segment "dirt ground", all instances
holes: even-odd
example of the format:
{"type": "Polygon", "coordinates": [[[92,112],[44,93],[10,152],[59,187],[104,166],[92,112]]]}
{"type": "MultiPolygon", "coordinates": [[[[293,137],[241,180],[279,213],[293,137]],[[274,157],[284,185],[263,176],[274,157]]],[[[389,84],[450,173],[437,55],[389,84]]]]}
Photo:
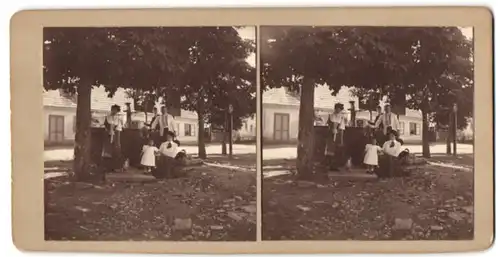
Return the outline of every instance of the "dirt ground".
{"type": "MultiPolygon", "coordinates": [[[[104,186],[70,182],[66,176],[50,179],[47,184],[49,202],[45,215],[45,236],[46,240],[167,240],[208,241],[256,241],[256,171],[245,171],[206,166],[189,168],[188,177],[161,181],[155,180],[140,182],[116,182],[108,181],[104,186]]],[[[61,163],[61,166],[69,167],[68,163],[61,163]]],[[[52,163],[46,166],[58,166],[52,163]]]]}
{"type": "MultiPolygon", "coordinates": [[[[412,172],[411,177],[382,180],[370,180],[354,181],[333,179],[314,182],[299,182],[291,175],[280,176],[263,179],[263,240],[270,240],[437,240],[469,240],[473,238],[473,173],[454,169],[425,165],[412,172]]],[[[472,155],[467,156],[451,157],[436,156],[432,161],[450,163],[461,165],[473,166],[472,155]]]]}

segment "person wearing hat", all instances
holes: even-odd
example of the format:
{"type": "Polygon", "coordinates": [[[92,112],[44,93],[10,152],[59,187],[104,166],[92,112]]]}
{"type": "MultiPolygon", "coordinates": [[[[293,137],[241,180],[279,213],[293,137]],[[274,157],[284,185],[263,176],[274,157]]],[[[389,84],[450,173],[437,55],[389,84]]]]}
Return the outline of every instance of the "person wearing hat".
{"type": "Polygon", "coordinates": [[[382,126],[383,134],[389,136],[389,132],[394,131],[396,131],[396,137],[398,137],[399,131],[399,120],[396,114],[392,113],[390,104],[386,104],[388,105],[385,105],[385,110],[384,114],[382,114],[381,118],[379,118],[375,124],[375,128],[382,126]]]}
{"type": "Polygon", "coordinates": [[[346,125],[348,122],[347,118],[344,112],[344,108],[343,104],[339,103],[336,103],[334,107],[334,111],[332,115],[330,115],[329,119],[330,119],[332,126],[332,131],[334,138],[334,142],[341,146],[343,145],[343,133],[345,130],[346,125]]]}
{"type": "Polygon", "coordinates": [[[153,170],[153,175],[157,178],[164,178],[173,177],[177,176],[177,169],[182,166],[182,159],[186,157],[185,151],[179,149],[179,142],[174,139],[175,133],[171,131],[166,131],[166,141],[162,143],[159,149],[159,153],[158,162],[157,168],[153,170]]]}
{"type": "Polygon", "coordinates": [[[374,121],[373,122],[369,122],[368,126],[370,129],[370,133],[369,133],[371,137],[375,137],[378,145],[382,146],[384,142],[385,142],[387,138],[387,134],[385,133],[384,132],[384,128],[382,122],[382,120],[383,114],[381,105],[376,107],[377,114],[374,121]]]}
{"type": "Polygon", "coordinates": [[[328,120],[327,123],[330,130],[329,137],[326,142],[325,153],[326,156],[330,157],[326,159],[331,170],[337,170],[336,164],[337,165],[335,156],[341,156],[339,150],[339,146],[343,146],[343,136],[344,132],[347,122],[347,117],[343,112],[344,108],[343,104],[339,103],[334,105],[334,112],[328,116],[328,120]]]}
{"type": "Polygon", "coordinates": [[[383,144],[382,149],[385,154],[394,157],[398,157],[401,152],[401,148],[402,146],[400,142],[396,139],[397,133],[398,132],[394,130],[390,130],[388,134],[389,135],[389,139],[383,144]]]}
{"type": "Polygon", "coordinates": [[[117,170],[123,168],[120,162],[121,158],[121,132],[124,125],[124,121],[122,115],[120,115],[120,106],[116,105],[111,105],[111,110],[110,114],[105,117],[104,124],[105,129],[107,133],[105,139],[103,143],[103,149],[102,156],[110,161],[111,167],[109,167],[113,170],[117,170]]]}
{"type": "Polygon", "coordinates": [[[160,138],[165,139],[167,132],[169,131],[173,132],[175,127],[174,119],[172,115],[167,112],[167,110],[166,106],[162,106],[161,109],[161,115],[156,118],[151,125],[151,128],[155,129],[155,128],[159,127],[159,132],[160,138]]]}
{"type": "Polygon", "coordinates": [[[175,133],[171,131],[167,131],[166,134],[166,141],[161,144],[159,150],[159,152],[163,155],[174,159],[179,151],[178,150],[179,144],[178,144],[175,139],[174,141],[175,133]]]}

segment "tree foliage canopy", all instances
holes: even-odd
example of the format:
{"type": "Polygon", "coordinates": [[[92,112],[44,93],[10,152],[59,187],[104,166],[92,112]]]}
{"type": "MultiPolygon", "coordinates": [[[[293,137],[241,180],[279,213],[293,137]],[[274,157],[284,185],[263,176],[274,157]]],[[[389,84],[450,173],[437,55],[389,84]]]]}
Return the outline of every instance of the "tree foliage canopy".
{"type": "Polygon", "coordinates": [[[261,80],[263,89],[284,86],[292,91],[301,92],[298,158],[300,162],[299,173],[311,171],[311,156],[306,156],[312,143],[310,139],[313,120],[308,117],[313,115],[314,85],[327,84],[335,95],[342,86],[355,87],[358,91],[353,93],[364,95],[374,93],[380,93],[389,97],[391,102],[413,109],[422,110],[424,125],[432,118],[436,121],[443,121],[442,115],[434,115],[437,110],[449,109],[455,101],[459,106],[459,114],[465,117],[471,114],[473,104],[466,98],[473,90],[472,43],[463,34],[460,28],[455,27],[286,27],[261,27],[261,80]]]}
{"type": "Polygon", "coordinates": [[[184,86],[181,91],[183,98],[181,105],[183,109],[196,111],[205,121],[219,125],[223,124],[224,111],[227,111],[229,104],[233,104],[234,110],[235,126],[239,128],[242,119],[247,117],[255,112],[256,71],[247,61],[248,56],[255,51],[255,43],[251,41],[242,39],[234,27],[201,27],[191,29],[190,34],[191,47],[190,52],[190,61],[182,78],[184,86]]]}
{"type": "Polygon", "coordinates": [[[342,86],[353,86],[370,89],[398,83],[399,75],[408,69],[405,63],[401,61],[402,56],[397,54],[398,49],[391,45],[390,37],[396,34],[395,28],[369,27],[266,27],[261,30],[261,60],[262,82],[264,88],[285,86],[296,92],[302,83],[305,76],[316,84],[327,84],[335,95],[342,86]]]}
{"type": "Polygon", "coordinates": [[[96,86],[103,85],[111,95],[120,87],[127,88],[140,88],[144,90],[152,90],[155,85],[165,84],[182,71],[188,60],[186,51],[180,51],[184,46],[183,38],[171,36],[176,32],[161,28],[128,28],[44,28],[43,76],[45,89],[63,89],[67,92],[76,93],[76,86],[96,86]]]}

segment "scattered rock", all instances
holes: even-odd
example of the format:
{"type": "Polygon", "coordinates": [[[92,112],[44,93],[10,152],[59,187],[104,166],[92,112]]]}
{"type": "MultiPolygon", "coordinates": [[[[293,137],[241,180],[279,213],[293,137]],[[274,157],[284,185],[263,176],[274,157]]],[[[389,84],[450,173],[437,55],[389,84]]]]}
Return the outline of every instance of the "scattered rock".
{"type": "Polygon", "coordinates": [[[235,199],[239,201],[242,201],[244,199],[240,196],[234,196],[235,199]]]}
{"type": "Polygon", "coordinates": [[[85,212],[85,213],[90,211],[90,209],[79,206],[77,206],[74,208],[80,211],[85,212]]]}
{"type": "Polygon", "coordinates": [[[473,206],[464,206],[466,207],[462,207],[462,211],[463,210],[468,213],[471,214],[473,214],[474,208],[473,206]]]}
{"type": "Polygon", "coordinates": [[[78,189],[86,189],[93,188],[94,186],[93,184],[82,182],[75,182],[75,187],[78,189]]]}
{"type": "Polygon", "coordinates": [[[184,219],[176,218],[174,221],[174,229],[177,230],[186,230],[191,229],[192,225],[192,221],[190,218],[184,219]]]}
{"type": "Polygon", "coordinates": [[[256,213],[257,210],[255,209],[257,209],[255,205],[249,205],[241,207],[241,209],[249,213],[256,213]]]}
{"type": "Polygon", "coordinates": [[[191,235],[188,235],[182,238],[184,240],[192,240],[195,238],[191,235]]]}
{"type": "Polygon", "coordinates": [[[316,183],[309,181],[304,181],[300,180],[298,181],[297,182],[297,186],[303,188],[309,187],[316,186],[316,183]]]}
{"type": "Polygon", "coordinates": [[[213,230],[222,230],[225,228],[223,226],[217,225],[214,225],[210,226],[210,229],[213,230]]]}
{"type": "Polygon", "coordinates": [[[464,197],[460,196],[455,197],[459,200],[464,200],[464,197]]]}
{"type": "Polygon", "coordinates": [[[460,213],[454,212],[452,212],[448,214],[448,217],[452,219],[457,222],[462,221],[463,219],[462,215],[460,213]]]}
{"type": "Polygon", "coordinates": [[[405,219],[396,218],[395,221],[395,223],[393,227],[393,230],[409,230],[411,229],[413,224],[413,220],[411,218],[405,219]]]}
{"type": "Polygon", "coordinates": [[[311,209],[312,208],[301,205],[297,205],[296,207],[303,211],[310,211],[311,209]]]}
{"type": "Polygon", "coordinates": [[[446,213],[447,211],[443,209],[438,209],[438,213],[446,213]]]}
{"type": "Polygon", "coordinates": [[[319,201],[321,200],[317,201],[313,201],[314,204],[326,204],[326,202],[324,201],[319,201]]]}
{"type": "Polygon", "coordinates": [[[423,220],[429,219],[430,217],[430,215],[428,214],[418,214],[418,219],[423,220]]]}
{"type": "Polygon", "coordinates": [[[334,208],[338,208],[340,205],[340,204],[336,202],[332,204],[333,209],[334,208]]]}
{"type": "Polygon", "coordinates": [[[236,221],[241,221],[243,218],[240,216],[241,215],[235,212],[230,212],[226,215],[232,219],[236,221]]]}
{"type": "Polygon", "coordinates": [[[430,227],[432,231],[442,231],[444,228],[441,226],[434,225],[430,227]]]}

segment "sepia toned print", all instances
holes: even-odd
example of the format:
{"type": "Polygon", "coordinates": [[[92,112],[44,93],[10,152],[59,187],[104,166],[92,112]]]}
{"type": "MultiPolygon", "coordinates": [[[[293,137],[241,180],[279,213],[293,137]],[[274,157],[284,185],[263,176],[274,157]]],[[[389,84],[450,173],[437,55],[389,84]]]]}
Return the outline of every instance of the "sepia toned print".
{"type": "MultiPolygon", "coordinates": [[[[484,7],[322,8],[255,8],[185,9],[29,10],[16,13],[11,20],[11,56],[12,210],[12,237],[17,248],[26,251],[105,252],[127,253],[428,253],[484,250],[492,246],[493,232],[493,133],[491,124],[493,100],[492,47],[492,14],[484,7]],[[474,181],[473,194],[468,188],[470,180],[460,176],[467,173],[453,164],[456,176],[449,176],[450,169],[427,169],[434,163],[449,165],[444,159],[435,161],[438,152],[447,153],[443,143],[435,150],[436,143],[430,142],[430,165],[418,167],[419,174],[434,177],[430,182],[412,173],[408,178],[387,178],[363,184],[351,177],[319,180],[322,175],[314,174],[310,180],[287,177],[286,173],[298,174],[295,163],[297,144],[270,142],[269,129],[275,118],[264,117],[265,109],[277,105],[269,104],[266,93],[272,90],[261,73],[269,60],[285,55],[268,55],[268,60],[261,59],[264,48],[259,42],[266,27],[286,25],[308,24],[317,28],[339,26],[349,27],[367,25],[373,28],[412,28],[454,26],[470,31],[474,46],[473,96],[474,166],[474,181]],[[198,125],[176,115],[176,109],[193,110],[178,106],[177,101],[158,101],[156,116],[151,109],[147,114],[148,126],[153,117],[161,116],[153,130],[147,128],[154,145],[144,144],[149,152],[161,151],[171,154],[183,150],[192,161],[179,173],[185,177],[130,182],[128,172],[124,183],[116,181],[120,171],[107,170],[105,183],[99,182],[99,176],[80,182],[75,181],[72,163],[66,161],[74,154],[73,143],[65,135],[74,131],[71,117],[52,111],[51,115],[64,116],[64,120],[54,116],[50,130],[44,99],[46,94],[57,93],[77,102],[78,94],[51,89],[43,82],[44,28],[158,28],[181,29],[236,25],[253,25],[257,27],[236,27],[243,40],[247,30],[257,41],[255,55],[251,53],[246,59],[256,59],[256,143],[233,142],[233,157],[231,161],[215,154],[222,153],[222,138],[214,144],[206,143],[207,158],[203,166],[190,166],[199,162],[197,146],[189,138],[198,137],[198,127],[194,127],[194,136],[186,137],[193,128],[183,123],[198,125]],[[245,166],[246,156],[251,146],[256,147],[256,225],[248,226],[252,221],[252,198],[241,192],[252,190],[252,184],[245,190],[240,182],[242,173],[250,174],[251,166],[245,166]],[[161,139],[161,127],[174,127],[177,147],[157,147],[155,140],[161,139]],[[237,241],[236,236],[250,238],[251,234],[243,232],[255,228],[257,241],[237,241]],[[473,215],[473,236],[467,230],[470,209],[471,204],[473,215]],[[66,142],[50,146],[48,131],[53,139],[66,142]],[[422,230],[425,235],[418,240],[398,240],[398,238],[417,238],[422,230]],[[401,222],[412,225],[410,230],[402,229],[401,222]],[[449,183],[448,190],[442,190],[442,180],[449,183]],[[439,240],[461,237],[467,240],[439,240]],[[26,110],[30,110],[31,117],[26,120],[26,110]],[[49,194],[42,194],[46,183],[49,194]],[[57,159],[50,157],[60,149],[57,159]],[[397,241],[380,239],[387,236],[397,241]],[[47,212],[44,216],[44,195],[47,212]],[[177,121],[172,125],[170,115],[177,121]],[[470,194],[479,200],[471,201],[470,194]],[[461,180],[466,186],[456,185],[461,180]]],[[[118,114],[126,125],[127,100],[119,100],[133,94],[128,86],[121,87],[110,97],[104,96],[109,85],[92,88],[90,105],[105,102],[104,113],[91,110],[91,127],[101,127],[114,104],[120,106],[118,114]]],[[[344,139],[343,146],[348,146],[350,123],[348,100],[343,111],[333,115],[334,103],[328,105],[328,111],[318,111],[317,126],[328,121],[327,112],[332,120],[343,121],[343,126],[337,126],[336,140],[344,139]]],[[[419,157],[422,145],[414,147],[406,137],[422,135],[422,126],[399,115],[401,144],[419,157]]],[[[123,162],[126,171],[135,171],[134,178],[148,171],[158,174],[144,154],[139,158],[123,162]]],[[[363,155],[362,162],[372,165],[363,167],[351,160],[351,170],[366,174],[369,169],[375,173],[374,154],[363,155]]],[[[281,137],[293,141],[298,130],[292,126],[276,129],[281,137]]],[[[295,113],[280,110],[279,122],[300,124],[295,113]]],[[[121,132],[113,134],[113,139],[119,135],[121,149],[126,149],[127,128],[124,124],[121,132]]],[[[139,116],[143,123],[147,118],[135,109],[135,101],[130,101],[132,117],[139,116]]],[[[165,51],[170,63],[185,51],[165,51]]],[[[345,70],[347,66],[359,71],[357,62],[347,62],[351,65],[333,65],[345,70]]],[[[457,155],[465,161],[460,141],[457,141],[457,155]]],[[[289,65],[274,66],[274,72],[283,73],[289,65]]],[[[372,144],[368,148],[372,154],[384,145],[372,144]]],[[[330,147],[322,150],[335,154],[335,145],[328,141],[330,147]]],[[[392,115],[379,123],[388,124],[396,120],[392,115]]],[[[289,37],[290,41],[301,43],[304,37],[289,37]]],[[[109,140],[105,150],[118,149],[109,140]]],[[[357,77],[372,79],[377,77],[367,73],[357,77]]],[[[392,102],[391,113],[398,113],[398,106],[392,102]]],[[[320,83],[315,89],[315,95],[322,90],[324,83],[320,83]]],[[[373,121],[377,117],[376,110],[371,112],[373,121]]],[[[300,91],[290,92],[300,99],[300,91]]],[[[401,54],[386,57],[402,59],[401,54]]],[[[321,65],[307,62],[314,69],[321,65]]],[[[93,71],[105,70],[94,65],[93,71]]],[[[296,57],[302,56],[290,47],[296,57]]],[[[299,62],[290,58],[288,64],[299,62]]],[[[281,103],[289,98],[279,97],[281,103]]],[[[359,121],[356,126],[368,125],[359,121]]],[[[330,72],[336,70],[324,65],[330,72]]],[[[124,68],[135,65],[120,65],[124,68]]]]}
{"type": "Polygon", "coordinates": [[[129,240],[214,241],[256,241],[256,69],[256,27],[228,27],[46,27],[43,33],[43,85],[44,154],[45,240],[73,240],[112,241],[129,240]]]}
{"type": "Polygon", "coordinates": [[[474,94],[473,27],[391,27],[265,26],[260,28],[260,48],[262,107],[262,166],[263,240],[474,240],[474,217],[473,98],[474,94]]]}

